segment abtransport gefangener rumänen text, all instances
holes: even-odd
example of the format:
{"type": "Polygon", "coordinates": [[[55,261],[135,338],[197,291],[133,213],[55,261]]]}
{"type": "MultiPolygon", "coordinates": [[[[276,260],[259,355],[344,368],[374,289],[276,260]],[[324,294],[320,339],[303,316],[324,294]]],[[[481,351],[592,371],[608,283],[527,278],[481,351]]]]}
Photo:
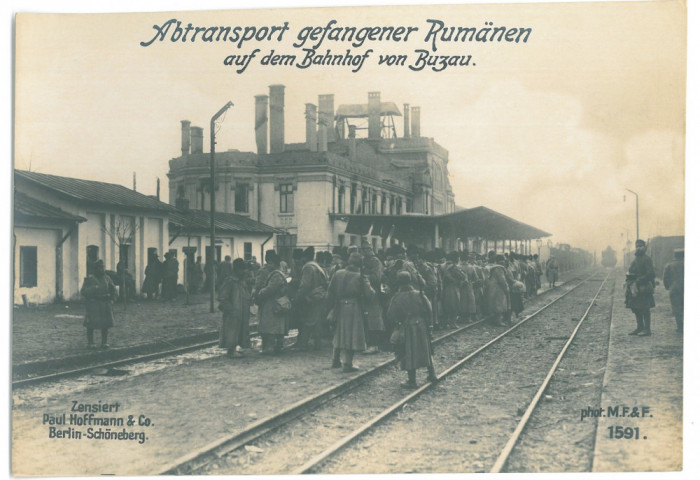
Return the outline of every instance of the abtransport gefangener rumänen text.
{"type": "MultiPolygon", "coordinates": [[[[153,25],[155,35],[147,41],[140,42],[140,46],[147,47],[156,42],[192,42],[213,43],[226,42],[234,44],[240,49],[249,42],[276,41],[281,43],[285,35],[290,29],[289,22],[285,22],[281,25],[262,26],[258,25],[238,26],[198,26],[173,18],[159,25],[153,25]]],[[[300,29],[293,44],[294,48],[318,48],[325,42],[347,42],[353,47],[361,47],[367,42],[407,42],[411,39],[421,37],[420,28],[413,26],[340,26],[336,20],[331,20],[324,26],[305,26],[300,29]]],[[[444,42],[462,43],[471,42],[500,42],[527,43],[532,30],[528,27],[517,27],[495,26],[493,22],[487,20],[482,27],[462,26],[447,26],[442,20],[426,19],[428,26],[427,32],[422,40],[430,45],[433,52],[437,51],[438,44],[444,42]]]]}

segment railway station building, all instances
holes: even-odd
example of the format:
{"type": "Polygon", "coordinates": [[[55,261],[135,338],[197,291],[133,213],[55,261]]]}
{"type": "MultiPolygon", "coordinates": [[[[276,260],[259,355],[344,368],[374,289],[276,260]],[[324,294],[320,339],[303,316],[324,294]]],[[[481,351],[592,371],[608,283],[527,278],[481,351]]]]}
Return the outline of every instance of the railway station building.
{"type": "MultiPolygon", "coordinates": [[[[319,95],[317,104],[305,104],[305,118],[292,120],[305,122],[305,142],[288,144],[285,140],[285,86],[271,84],[268,94],[255,96],[255,115],[250,133],[255,136],[256,152],[228,151],[215,153],[215,210],[245,216],[280,230],[275,245],[284,256],[296,247],[312,246],[326,251],[333,246],[359,244],[364,237],[378,250],[395,243],[412,243],[426,247],[485,249],[489,243],[500,250],[508,243],[514,251],[525,252],[527,247],[523,242],[549,235],[484,207],[458,211],[448,174],[449,152],[434,140],[421,135],[420,107],[404,104],[401,110],[394,102],[382,100],[380,92],[369,92],[364,103],[335,105],[334,94],[319,95]],[[403,116],[403,131],[397,131],[395,120],[403,116]]],[[[170,159],[168,178],[171,205],[184,201],[194,209],[209,210],[210,154],[203,151],[203,129],[184,119],[181,123],[181,157],[170,159]]]]}

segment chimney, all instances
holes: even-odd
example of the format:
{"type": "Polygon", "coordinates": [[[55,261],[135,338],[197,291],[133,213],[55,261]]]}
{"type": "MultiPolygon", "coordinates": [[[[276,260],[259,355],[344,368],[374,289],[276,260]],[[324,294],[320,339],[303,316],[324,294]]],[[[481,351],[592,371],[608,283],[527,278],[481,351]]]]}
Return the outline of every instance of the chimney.
{"type": "Polygon", "coordinates": [[[319,119],[323,119],[326,126],[327,136],[327,142],[335,142],[336,138],[334,126],[334,94],[327,94],[325,95],[319,95],[318,100],[318,105],[319,119]]]}
{"type": "Polygon", "coordinates": [[[405,103],[404,106],[404,118],[403,122],[404,130],[404,138],[409,138],[410,136],[410,108],[409,104],[405,103]]]}
{"type": "Polygon", "coordinates": [[[421,136],[420,131],[420,107],[411,107],[411,136],[417,138],[421,136]]]}
{"type": "Polygon", "coordinates": [[[368,92],[368,138],[371,140],[376,140],[381,138],[381,109],[380,92],[368,92]]]}
{"type": "Polygon", "coordinates": [[[282,153],[284,149],[284,85],[272,85],[269,87],[270,125],[270,153],[282,153]]]}
{"type": "Polygon", "coordinates": [[[156,199],[159,200],[160,200],[160,179],[161,178],[157,177],[156,188],[156,199]]]}
{"type": "Polygon", "coordinates": [[[356,125],[349,125],[348,139],[349,155],[351,161],[356,161],[356,125]]]}
{"type": "Polygon", "coordinates": [[[191,122],[187,120],[182,120],[181,123],[182,127],[181,128],[181,146],[182,156],[187,156],[190,152],[190,126],[191,122]]]}
{"type": "Polygon", "coordinates": [[[201,127],[191,126],[191,154],[199,154],[203,153],[203,128],[201,127]]]}
{"type": "Polygon", "coordinates": [[[328,149],[328,133],[329,129],[326,123],[327,118],[319,118],[318,129],[318,151],[322,152],[326,152],[328,149]]]}
{"type": "Polygon", "coordinates": [[[318,143],[317,132],[316,128],[317,120],[317,110],[314,104],[307,103],[305,106],[306,130],[306,144],[307,148],[311,151],[317,151],[318,143]]]}
{"type": "Polygon", "coordinates": [[[268,95],[255,95],[255,137],[257,148],[257,154],[262,155],[267,154],[268,132],[268,95]]]}

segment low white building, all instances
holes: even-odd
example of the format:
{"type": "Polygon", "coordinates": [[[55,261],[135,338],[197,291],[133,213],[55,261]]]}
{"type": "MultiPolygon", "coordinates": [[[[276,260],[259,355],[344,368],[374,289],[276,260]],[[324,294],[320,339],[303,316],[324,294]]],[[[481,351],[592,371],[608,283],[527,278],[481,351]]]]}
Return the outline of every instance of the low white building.
{"type": "MultiPolygon", "coordinates": [[[[210,240],[209,212],[180,210],[155,198],[115,184],[15,170],[15,191],[13,245],[14,259],[14,303],[43,303],[78,299],[80,288],[92,261],[102,259],[107,270],[116,271],[121,260],[134,278],[136,293],[141,291],[150,250],[162,258],[167,251],[177,250],[181,266],[185,257],[184,247],[190,246],[192,255],[205,257],[210,240]]],[[[228,213],[216,213],[216,259],[227,257],[251,259],[254,255],[261,261],[263,249],[274,248],[276,229],[242,216],[228,213]]],[[[184,281],[184,268],[180,267],[179,282],[184,281]]]]}
{"type": "MultiPolygon", "coordinates": [[[[65,277],[64,272],[66,268],[70,269],[73,251],[69,248],[65,250],[64,246],[71,237],[77,235],[79,224],[85,222],[86,218],[72,214],[28,196],[21,192],[15,192],[14,204],[13,258],[14,270],[14,303],[44,303],[63,297],[65,277]]],[[[68,288],[75,288],[71,284],[68,288]]]]}
{"type": "Polygon", "coordinates": [[[149,248],[154,248],[162,255],[167,246],[168,232],[168,215],[177,211],[174,207],[120,185],[24,171],[15,170],[16,206],[18,199],[29,199],[46,204],[64,213],[85,221],[75,221],[70,232],[64,226],[59,232],[47,218],[29,225],[28,220],[15,219],[14,232],[15,254],[15,287],[14,302],[20,303],[24,294],[28,301],[39,303],[77,299],[82,282],[86,278],[89,260],[102,259],[107,270],[116,270],[117,263],[122,259],[134,277],[137,291],[140,291],[149,248]],[[32,247],[36,247],[37,286],[29,286],[30,282],[23,282],[22,270],[30,265],[32,247]],[[39,255],[39,247],[43,253],[59,234],[60,250],[56,249],[58,260],[47,254],[39,255]],[[54,288],[60,283],[61,289],[54,288]]]}

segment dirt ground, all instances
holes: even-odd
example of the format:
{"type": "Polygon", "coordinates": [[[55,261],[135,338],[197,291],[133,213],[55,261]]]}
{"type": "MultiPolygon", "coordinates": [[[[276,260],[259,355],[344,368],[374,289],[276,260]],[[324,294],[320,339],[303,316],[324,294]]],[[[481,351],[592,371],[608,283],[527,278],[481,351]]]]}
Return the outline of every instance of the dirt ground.
{"type": "MultiPolygon", "coordinates": [[[[195,335],[207,332],[218,331],[221,320],[221,312],[210,313],[209,297],[206,293],[190,296],[190,305],[185,305],[184,294],[173,301],[147,300],[124,303],[118,302],[114,304],[115,326],[109,330],[109,344],[112,349],[195,335]]],[[[42,305],[29,307],[15,306],[13,310],[12,335],[12,361],[15,365],[88,353],[85,327],[83,325],[85,309],[82,303],[75,303],[42,305]]],[[[99,332],[95,332],[97,342],[99,342],[99,332]]]]}

